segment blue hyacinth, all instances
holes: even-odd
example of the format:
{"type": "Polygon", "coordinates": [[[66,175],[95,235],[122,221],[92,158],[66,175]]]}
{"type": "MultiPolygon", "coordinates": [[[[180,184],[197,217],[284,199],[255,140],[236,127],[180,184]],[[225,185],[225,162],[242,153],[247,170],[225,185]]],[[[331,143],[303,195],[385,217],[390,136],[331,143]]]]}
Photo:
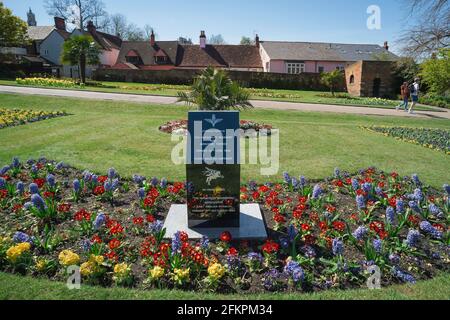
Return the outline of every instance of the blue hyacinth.
{"type": "Polygon", "coordinates": [[[422,190],[420,188],[418,188],[416,189],[415,190],[413,195],[414,199],[415,200],[419,202],[423,200],[424,198],[424,196],[422,190]]]}
{"type": "Polygon", "coordinates": [[[90,251],[92,247],[92,242],[88,239],[84,239],[86,240],[82,241],[81,246],[82,251],[86,253],[90,252],[90,251]]]}
{"type": "Polygon", "coordinates": [[[434,227],[428,221],[424,221],[420,223],[420,229],[425,233],[436,239],[441,239],[442,237],[442,232],[439,231],[434,227]]]}
{"type": "Polygon", "coordinates": [[[314,199],[318,199],[323,193],[323,191],[320,185],[318,184],[316,185],[315,185],[313,190],[312,197],[314,199]]]}
{"type": "Polygon", "coordinates": [[[79,193],[81,189],[81,185],[79,180],[77,179],[75,179],[72,184],[74,192],[77,193],[79,193]]]}
{"type": "Polygon", "coordinates": [[[278,288],[279,283],[281,274],[280,273],[277,269],[271,269],[265,273],[263,278],[264,278],[263,284],[266,289],[266,290],[271,291],[277,290],[278,288]]]}
{"type": "Polygon", "coordinates": [[[334,171],[334,176],[337,180],[338,179],[341,177],[341,172],[339,168],[335,168],[334,171]]]}
{"type": "Polygon", "coordinates": [[[406,243],[410,248],[414,248],[417,245],[420,238],[420,232],[416,230],[412,229],[410,230],[409,230],[406,241],[406,243]]]}
{"type": "Polygon", "coordinates": [[[20,161],[18,157],[14,157],[11,165],[12,168],[19,168],[20,166],[20,161]]]}
{"type": "Polygon", "coordinates": [[[108,177],[108,179],[112,180],[116,178],[117,174],[116,170],[114,168],[110,168],[108,171],[107,175],[108,177]]]}
{"type": "Polygon", "coordinates": [[[3,166],[1,170],[0,168],[0,175],[5,175],[10,169],[11,168],[7,165],[4,166],[4,168],[3,166]]]}
{"type": "Polygon", "coordinates": [[[47,183],[51,188],[55,187],[56,183],[55,176],[51,174],[48,174],[46,178],[47,183]]]}
{"type": "Polygon", "coordinates": [[[98,183],[98,176],[94,174],[91,176],[91,182],[93,185],[97,185],[98,183]]]}
{"type": "Polygon", "coordinates": [[[66,165],[62,162],[58,162],[55,167],[57,171],[58,170],[62,170],[65,166],[66,165]]]}
{"type": "Polygon", "coordinates": [[[396,265],[400,263],[400,257],[398,255],[394,254],[390,254],[389,256],[389,260],[392,264],[396,265]]]}
{"type": "Polygon", "coordinates": [[[46,209],[46,205],[45,202],[42,197],[38,194],[33,194],[31,197],[31,201],[34,206],[35,207],[39,210],[44,210],[46,209]]]}
{"type": "Polygon", "coordinates": [[[294,188],[297,189],[299,188],[299,180],[298,180],[294,177],[291,178],[291,183],[294,188]]]}
{"type": "Polygon", "coordinates": [[[284,182],[287,184],[291,184],[292,180],[292,179],[288,172],[284,172],[283,174],[284,182]]]}
{"type": "Polygon", "coordinates": [[[36,161],[33,159],[28,159],[26,163],[30,166],[34,164],[36,161]]]}
{"type": "Polygon", "coordinates": [[[335,256],[339,256],[343,254],[344,246],[343,241],[342,241],[338,239],[333,239],[332,244],[332,251],[335,256]]]}
{"type": "Polygon", "coordinates": [[[115,180],[108,180],[104,183],[104,187],[106,192],[111,192],[115,191],[118,188],[119,184],[119,180],[117,179],[113,179],[115,180]]]}
{"type": "Polygon", "coordinates": [[[289,248],[290,244],[290,242],[288,238],[286,237],[280,237],[279,240],[280,246],[284,249],[285,249],[289,248]]]}
{"type": "Polygon", "coordinates": [[[443,213],[440,208],[433,203],[431,204],[430,204],[428,208],[430,213],[431,214],[437,217],[441,216],[443,213]]]}
{"type": "Polygon", "coordinates": [[[0,177],[0,190],[3,189],[7,188],[6,187],[6,180],[2,177],[0,177]]]}
{"type": "Polygon", "coordinates": [[[150,181],[151,186],[156,187],[158,186],[159,182],[159,180],[155,177],[153,177],[150,181]]]}
{"type": "Polygon", "coordinates": [[[163,189],[165,189],[167,187],[168,181],[166,178],[162,178],[160,183],[160,187],[163,189]]]}
{"type": "Polygon", "coordinates": [[[395,222],[395,210],[393,208],[389,206],[386,210],[386,221],[391,225],[393,225],[395,222]]]}
{"type": "Polygon", "coordinates": [[[288,262],[284,268],[284,273],[287,275],[296,283],[302,282],[304,279],[304,272],[298,262],[292,260],[288,262]]]}
{"type": "Polygon", "coordinates": [[[421,210],[416,201],[410,201],[409,203],[409,207],[415,212],[420,214],[421,212],[421,210]]]}
{"type": "Polygon", "coordinates": [[[359,210],[365,209],[366,207],[366,202],[364,196],[360,195],[357,195],[356,198],[356,203],[359,210]]]}
{"type": "Polygon", "coordinates": [[[16,188],[19,195],[23,195],[25,191],[25,186],[23,182],[21,181],[19,181],[18,183],[17,181],[16,188]]]}
{"type": "Polygon", "coordinates": [[[298,234],[298,229],[297,231],[296,227],[292,224],[288,226],[287,231],[288,237],[290,241],[290,242],[294,242],[298,234]]]}
{"type": "Polygon", "coordinates": [[[31,244],[32,244],[33,241],[31,237],[25,233],[19,231],[15,233],[13,237],[13,241],[16,243],[23,243],[27,242],[31,244]]]}
{"type": "Polygon", "coordinates": [[[308,245],[305,245],[302,249],[302,251],[306,258],[310,259],[314,259],[317,255],[317,254],[314,248],[308,245]]]}
{"type": "Polygon", "coordinates": [[[152,233],[158,233],[162,231],[164,223],[160,220],[157,220],[149,225],[149,232],[152,233]]]}
{"type": "Polygon", "coordinates": [[[30,194],[39,194],[39,188],[37,184],[35,183],[31,183],[29,186],[29,190],[30,194]]]}
{"type": "Polygon", "coordinates": [[[366,193],[370,193],[372,190],[372,184],[370,183],[364,183],[362,186],[362,190],[366,193]]]}
{"type": "Polygon", "coordinates": [[[138,192],[137,192],[140,199],[143,200],[145,198],[146,194],[145,189],[143,188],[138,189],[138,192]]]}
{"type": "Polygon", "coordinates": [[[303,176],[300,176],[299,181],[299,187],[303,188],[305,187],[307,183],[307,179],[303,176]]]}
{"type": "Polygon", "coordinates": [[[394,267],[392,270],[392,274],[396,277],[404,282],[408,283],[415,284],[416,282],[415,278],[411,275],[403,271],[397,267],[394,267]]]}
{"type": "Polygon", "coordinates": [[[412,176],[412,180],[415,185],[419,187],[422,185],[422,184],[417,174],[413,174],[412,176]]]}
{"type": "Polygon", "coordinates": [[[382,240],[378,239],[374,239],[373,242],[373,246],[375,250],[376,253],[381,254],[383,248],[383,244],[382,240]]]}
{"type": "Polygon", "coordinates": [[[181,232],[178,232],[173,235],[171,245],[172,252],[173,254],[180,253],[181,251],[182,245],[181,236],[181,232]]]}
{"type": "Polygon", "coordinates": [[[200,241],[200,245],[202,249],[207,250],[209,248],[210,244],[210,241],[208,237],[209,236],[203,235],[200,241]]]}
{"type": "Polygon", "coordinates": [[[248,186],[249,190],[254,191],[258,190],[257,189],[257,183],[254,181],[249,181],[248,186]]]}
{"type": "Polygon", "coordinates": [[[133,174],[133,179],[134,183],[136,183],[138,185],[143,185],[141,184],[145,181],[145,177],[144,177],[140,175],[135,174],[134,176],[133,174]]]}
{"type": "Polygon", "coordinates": [[[359,241],[365,240],[364,239],[368,233],[368,229],[364,226],[360,226],[354,231],[352,235],[359,241]]]}
{"type": "Polygon", "coordinates": [[[91,182],[93,174],[93,173],[87,170],[83,172],[83,180],[87,183],[91,182]]]}
{"type": "Polygon", "coordinates": [[[95,230],[99,230],[104,224],[105,226],[106,220],[106,215],[104,213],[100,212],[99,212],[96,217],[93,223],[93,226],[95,230]]]}
{"type": "Polygon", "coordinates": [[[450,185],[446,184],[443,186],[444,191],[448,194],[446,195],[450,195],[450,185]]]}
{"type": "Polygon", "coordinates": [[[405,209],[404,208],[404,201],[401,199],[397,199],[396,204],[396,210],[397,214],[399,214],[404,213],[405,209]]]}
{"type": "Polygon", "coordinates": [[[253,252],[251,252],[247,254],[247,259],[252,262],[256,262],[261,263],[263,262],[263,256],[259,253],[253,252]]]}
{"type": "Polygon", "coordinates": [[[358,190],[360,187],[359,181],[356,179],[354,177],[351,181],[352,187],[354,191],[358,190]]]}
{"type": "Polygon", "coordinates": [[[376,187],[375,190],[377,196],[379,197],[383,197],[384,193],[383,189],[379,187],[376,187]]]}
{"type": "Polygon", "coordinates": [[[37,166],[34,164],[33,164],[31,168],[31,173],[35,175],[37,174],[39,170],[37,166]]]}

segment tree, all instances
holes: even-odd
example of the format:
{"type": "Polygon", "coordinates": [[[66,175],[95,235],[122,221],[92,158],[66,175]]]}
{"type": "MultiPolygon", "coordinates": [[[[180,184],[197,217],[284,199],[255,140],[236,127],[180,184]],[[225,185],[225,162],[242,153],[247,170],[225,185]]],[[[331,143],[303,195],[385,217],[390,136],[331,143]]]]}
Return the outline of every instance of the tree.
{"type": "Polygon", "coordinates": [[[45,7],[49,15],[58,16],[65,19],[70,23],[74,24],[78,29],[83,29],[89,20],[91,20],[95,23],[99,23],[99,21],[107,15],[106,11],[104,10],[105,6],[101,0],[45,0],[45,7]]]}
{"type": "Polygon", "coordinates": [[[226,44],[226,43],[221,34],[217,34],[219,35],[211,35],[211,36],[208,41],[208,43],[215,45],[219,45],[226,44]]]}
{"type": "Polygon", "coordinates": [[[238,83],[232,81],[224,70],[208,67],[195,79],[193,84],[189,93],[183,92],[178,92],[178,98],[179,102],[184,102],[188,104],[194,104],[198,106],[200,110],[215,110],[242,109],[251,108],[252,106],[249,100],[249,92],[240,87],[238,83]]]}
{"type": "Polygon", "coordinates": [[[446,48],[450,46],[450,4],[449,0],[404,0],[410,8],[409,20],[416,22],[404,32],[399,41],[403,44],[403,52],[408,55],[418,58],[426,58],[437,52],[440,48],[446,48]]]}
{"type": "Polygon", "coordinates": [[[146,24],[146,30],[141,29],[132,23],[129,24],[126,17],[121,14],[116,14],[109,16],[109,24],[105,31],[109,33],[120,36],[123,40],[132,41],[142,41],[146,39],[148,31],[151,35],[151,27],[146,24]]]}
{"type": "Polygon", "coordinates": [[[179,43],[183,45],[192,45],[193,43],[191,38],[179,37],[178,40],[179,43]]]}
{"type": "Polygon", "coordinates": [[[321,74],[321,79],[324,84],[329,87],[332,94],[334,96],[337,86],[343,81],[344,75],[340,70],[334,70],[334,71],[326,73],[321,74]]]}
{"type": "Polygon", "coordinates": [[[127,25],[127,28],[125,33],[123,37],[123,39],[130,41],[141,41],[145,40],[144,31],[141,29],[136,25],[132,23],[131,23],[127,25]]]}
{"type": "Polygon", "coordinates": [[[17,17],[13,15],[11,10],[5,7],[1,1],[0,4],[0,47],[9,47],[22,46],[28,44],[27,33],[27,25],[24,21],[17,17]]]}
{"type": "Polygon", "coordinates": [[[421,68],[421,72],[420,74],[424,83],[428,85],[430,91],[439,95],[448,95],[450,92],[450,49],[441,49],[437,56],[431,58],[422,63],[421,68]]]}
{"type": "Polygon", "coordinates": [[[153,26],[152,28],[149,24],[145,24],[147,25],[144,25],[143,32],[145,40],[150,40],[151,38],[151,34],[155,32],[154,31],[153,26]]]}
{"type": "Polygon", "coordinates": [[[100,52],[99,48],[91,36],[81,35],[79,36],[73,36],[68,39],[64,42],[62,55],[61,59],[63,63],[73,65],[78,65],[79,69],[80,82],[83,84],[86,82],[86,65],[96,65],[100,63],[99,56],[100,52]]]}
{"type": "Polygon", "coordinates": [[[243,45],[254,45],[255,42],[249,37],[245,37],[244,35],[241,39],[240,44],[243,45]]]}
{"type": "Polygon", "coordinates": [[[393,74],[395,81],[395,87],[398,88],[406,81],[413,84],[414,79],[419,75],[420,71],[420,67],[413,58],[409,57],[402,57],[396,61],[393,70],[393,74]]]}

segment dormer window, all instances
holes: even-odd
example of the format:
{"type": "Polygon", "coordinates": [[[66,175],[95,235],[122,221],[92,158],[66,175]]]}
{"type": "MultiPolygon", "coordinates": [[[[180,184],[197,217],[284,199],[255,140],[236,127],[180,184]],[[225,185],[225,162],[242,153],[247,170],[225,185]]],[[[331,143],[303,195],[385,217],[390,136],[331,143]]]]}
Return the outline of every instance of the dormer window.
{"type": "Polygon", "coordinates": [[[169,60],[167,54],[161,49],[160,49],[154,54],[155,64],[168,64],[169,62],[169,60]]]}
{"type": "Polygon", "coordinates": [[[137,52],[133,50],[130,50],[127,54],[125,58],[126,58],[126,62],[129,63],[136,65],[140,65],[142,64],[142,60],[137,52]]]}

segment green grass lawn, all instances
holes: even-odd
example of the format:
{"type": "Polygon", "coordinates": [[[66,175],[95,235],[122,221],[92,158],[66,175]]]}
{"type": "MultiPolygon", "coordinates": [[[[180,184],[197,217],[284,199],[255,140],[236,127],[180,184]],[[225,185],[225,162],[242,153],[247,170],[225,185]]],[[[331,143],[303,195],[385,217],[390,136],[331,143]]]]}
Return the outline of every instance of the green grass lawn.
{"type": "MultiPolygon", "coordinates": [[[[330,94],[328,92],[312,91],[287,90],[252,89],[256,93],[250,97],[255,100],[262,100],[307,103],[318,104],[358,106],[377,108],[394,109],[400,102],[393,100],[386,103],[374,104],[372,102],[369,104],[370,99],[359,98],[355,97],[351,99],[347,99],[339,97],[326,97],[330,94]]],[[[178,91],[188,90],[188,86],[146,84],[140,83],[110,82],[98,82],[102,86],[96,86],[88,85],[83,88],[67,88],[70,90],[77,90],[112,93],[119,93],[166,96],[177,96],[178,91]]],[[[418,105],[415,110],[422,111],[440,111],[433,107],[422,105],[418,105]]],[[[0,85],[5,85],[22,86],[11,80],[0,80],[0,85]]],[[[65,88],[56,88],[60,90],[65,88]]]]}
{"type": "MultiPolygon", "coordinates": [[[[72,115],[64,117],[0,130],[0,165],[8,164],[15,155],[24,160],[41,156],[65,162],[81,169],[90,169],[103,174],[112,165],[125,177],[135,173],[180,180],[185,180],[185,169],[183,165],[177,166],[171,163],[171,152],[176,143],[171,141],[171,136],[158,131],[158,127],[167,121],[186,118],[188,108],[183,106],[164,106],[37,96],[26,96],[1,94],[0,107],[45,110],[64,110],[72,115]]],[[[450,128],[450,120],[370,116],[257,109],[243,112],[240,118],[271,124],[280,130],[280,165],[279,176],[266,177],[261,175],[260,166],[242,165],[242,180],[254,179],[260,182],[280,180],[283,170],[297,176],[301,174],[311,179],[320,179],[331,175],[335,167],[354,172],[364,167],[375,166],[384,170],[396,170],[402,175],[418,174],[427,182],[438,188],[450,181],[450,162],[447,154],[363,130],[359,126],[379,125],[442,128],[450,128]]]]}
{"type": "Polygon", "coordinates": [[[82,285],[80,290],[69,290],[64,283],[53,282],[46,279],[39,279],[8,274],[0,273],[0,300],[73,300],[191,300],[203,300],[242,299],[269,300],[273,299],[292,300],[406,300],[410,299],[427,300],[448,300],[450,289],[450,275],[443,275],[429,281],[420,282],[415,285],[399,285],[379,290],[364,290],[366,289],[342,291],[337,290],[311,294],[292,293],[280,294],[236,295],[225,295],[187,292],[176,290],[155,290],[149,291],[114,288],[109,289],[82,285]]]}

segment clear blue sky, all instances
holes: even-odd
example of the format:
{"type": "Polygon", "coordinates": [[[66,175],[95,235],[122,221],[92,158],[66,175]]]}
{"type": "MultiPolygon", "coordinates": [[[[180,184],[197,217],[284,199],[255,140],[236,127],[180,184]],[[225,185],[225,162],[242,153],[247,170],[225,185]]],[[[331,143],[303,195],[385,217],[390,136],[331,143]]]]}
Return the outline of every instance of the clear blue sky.
{"type": "MultiPolygon", "coordinates": [[[[205,0],[103,0],[109,13],[121,13],[127,16],[128,20],[141,27],[146,24],[153,26],[160,40],[174,40],[181,36],[190,37],[197,43],[200,30],[206,30],[208,36],[212,34],[221,34],[227,43],[238,43],[243,35],[254,37],[254,33],[258,33],[262,40],[274,40],[361,43],[372,43],[381,44],[386,40],[391,43],[391,48],[397,52],[396,42],[406,21],[407,10],[402,10],[403,0],[278,0],[274,1],[258,0],[227,0],[223,1],[205,0]],[[381,30],[368,30],[366,23],[368,16],[366,9],[374,3],[381,8],[381,30]]],[[[53,20],[46,12],[43,0],[3,0],[5,6],[13,10],[14,14],[24,19],[29,6],[35,12],[38,25],[51,25],[53,20]]]]}

